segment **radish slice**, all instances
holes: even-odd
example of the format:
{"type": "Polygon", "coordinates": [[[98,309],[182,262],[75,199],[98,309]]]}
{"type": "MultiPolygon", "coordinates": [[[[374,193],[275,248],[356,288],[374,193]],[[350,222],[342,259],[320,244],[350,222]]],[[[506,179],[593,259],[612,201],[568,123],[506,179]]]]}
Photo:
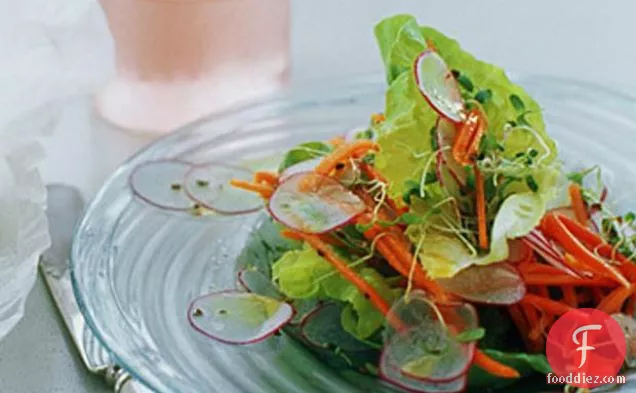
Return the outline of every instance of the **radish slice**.
{"type": "Polygon", "coordinates": [[[509,255],[506,262],[513,264],[518,264],[529,260],[533,257],[533,252],[531,248],[524,242],[520,239],[513,239],[508,241],[509,255]]]}
{"type": "Polygon", "coordinates": [[[439,151],[437,153],[437,176],[443,186],[449,188],[450,190],[458,193],[460,188],[466,185],[466,172],[463,166],[456,161],[452,154],[452,147],[456,133],[456,128],[455,124],[441,117],[437,119],[436,128],[436,136],[439,151]]]}
{"type": "MultiPolygon", "coordinates": [[[[441,304],[436,305],[431,302],[423,291],[414,291],[407,298],[403,298],[392,307],[391,313],[407,327],[398,331],[386,326],[384,334],[385,344],[382,356],[387,367],[395,367],[404,376],[410,379],[431,382],[447,382],[455,380],[467,372],[474,358],[476,343],[472,342],[465,343],[455,340],[455,335],[478,327],[478,319],[475,309],[471,305],[463,303],[441,304]]],[[[383,370],[384,374],[391,374],[390,370],[383,370]]]]}
{"type": "Polygon", "coordinates": [[[627,344],[626,348],[626,352],[625,365],[629,368],[636,368],[636,320],[632,317],[622,313],[612,314],[612,318],[619,324],[625,335],[626,342],[627,344]]]}
{"type": "Polygon", "coordinates": [[[204,207],[220,214],[229,215],[245,214],[257,211],[263,207],[262,199],[254,193],[247,192],[233,187],[229,184],[230,180],[235,179],[250,181],[252,180],[252,172],[246,169],[222,164],[210,163],[206,164],[193,166],[191,170],[185,175],[185,190],[188,196],[194,201],[204,207]]]}
{"type": "Polygon", "coordinates": [[[240,271],[238,274],[238,280],[240,285],[247,291],[255,294],[273,298],[279,300],[283,300],[284,296],[280,292],[276,286],[265,275],[258,271],[253,269],[246,269],[240,271]]]}
{"type": "Polygon", "coordinates": [[[465,108],[463,99],[458,84],[442,58],[435,52],[431,50],[426,50],[418,56],[415,62],[415,77],[417,85],[421,93],[431,107],[439,113],[443,117],[456,123],[462,122],[465,118],[465,108]]]}
{"type": "Polygon", "coordinates": [[[447,290],[469,301],[486,304],[501,305],[509,305],[517,303],[526,295],[526,287],[520,274],[514,267],[507,263],[498,263],[484,266],[476,266],[470,267],[461,271],[451,278],[438,280],[440,284],[447,290]]]}
{"type": "Polygon", "coordinates": [[[321,301],[314,299],[304,299],[299,301],[294,304],[296,313],[292,319],[289,323],[290,325],[297,326],[302,325],[309,316],[319,308],[323,307],[324,305],[321,301]]]}
{"type": "Polygon", "coordinates": [[[315,310],[304,319],[301,325],[301,334],[307,342],[318,347],[330,349],[337,348],[347,351],[360,351],[369,350],[369,346],[360,341],[342,328],[341,317],[343,306],[336,304],[330,303],[323,305],[315,310]]]}
{"type": "Polygon", "coordinates": [[[190,209],[193,205],[193,203],[184,190],[184,178],[187,172],[192,168],[192,164],[177,160],[157,160],[143,163],[137,166],[131,173],[129,179],[129,184],[133,193],[140,199],[156,207],[167,210],[180,211],[184,211],[190,209]]]}
{"type": "Polygon", "coordinates": [[[544,259],[547,263],[564,272],[575,277],[581,277],[571,269],[563,262],[564,258],[564,255],[562,251],[554,245],[554,243],[547,239],[541,231],[537,229],[533,229],[530,233],[523,237],[522,239],[530,248],[544,259]]]}
{"type": "Polygon", "coordinates": [[[278,300],[255,294],[236,291],[225,291],[207,294],[197,298],[191,303],[188,312],[188,320],[193,328],[208,337],[227,344],[240,345],[256,343],[265,339],[279,331],[294,315],[294,311],[290,304],[278,300]]]}
{"type": "Polygon", "coordinates": [[[281,182],[285,181],[290,177],[296,174],[306,172],[310,172],[314,170],[318,164],[322,161],[323,157],[320,157],[300,162],[291,166],[286,169],[281,173],[279,178],[281,182]]]}
{"type": "Polygon", "coordinates": [[[462,375],[453,380],[445,382],[436,382],[424,381],[406,376],[400,372],[400,369],[389,363],[387,357],[383,355],[380,361],[379,373],[382,379],[397,387],[410,392],[419,393],[457,393],[465,390],[467,383],[467,375],[462,375]]]}
{"type": "Polygon", "coordinates": [[[366,206],[360,199],[343,185],[330,177],[310,172],[303,172],[290,177],[278,187],[270,199],[269,204],[269,211],[275,219],[287,227],[301,232],[318,234],[328,232],[347,224],[365,210],[366,206]]]}

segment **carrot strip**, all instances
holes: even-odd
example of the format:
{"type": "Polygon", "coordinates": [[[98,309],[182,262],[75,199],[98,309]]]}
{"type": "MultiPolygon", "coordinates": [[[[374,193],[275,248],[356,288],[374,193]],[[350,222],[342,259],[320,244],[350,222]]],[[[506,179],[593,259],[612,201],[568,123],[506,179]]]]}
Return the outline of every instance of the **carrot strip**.
{"type": "MultiPolygon", "coordinates": [[[[400,244],[396,241],[394,233],[389,233],[379,238],[376,242],[376,246],[389,265],[401,275],[405,277],[409,277],[412,263],[414,263],[414,258],[412,254],[400,244]]],[[[416,287],[427,291],[434,295],[435,298],[445,298],[443,289],[434,281],[430,279],[421,266],[415,261],[416,264],[414,269],[413,282],[416,287]]],[[[373,226],[371,229],[367,230],[364,234],[367,239],[372,241],[383,233],[377,226],[373,226]]]]}
{"type": "Polygon", "coordinates": [[[338,136],[329,140],[329,144],[333,146],[333,147],[337,147],[341,146],[346,142],[344,137],[342,136],[338,136]]]}
{"type": "Polygon", "coordinates": [[[351,158],[366,153],[371,150],[378,151],[378,146],[375,142],[368,140],[359,140],[354,142],[340,146],[332,153],[322,159],[320,163],[316,166],[315,171],[316,173],[324,175],[329,175],[335,168],[338,164],[351,158]]]}
{"type": "Polygon", "coordinates": [[[563,273],[558,274],[528,273],[522,273],[523,279],[526,285],[537,286],[576,286],[599,287],[613,287],[617,285],[615,281],[600,277],[591,278],[587,279],[574,277],[563,273]]]}
{"type": "Polygon", "coordinates": [[[275,174],[271,172],[263,171],[259,171],[254,174],[254,182],[257,183],[264,183],[273,187],[274,187],[278,184],[279,180],[278,176],[275,174]]]}
{"type": "Polygon", "coordinates": [[[381,113],[375,113],[371,115],[371,120],[373,123],[374,124],[378,124],[384,122],[386,119],[385,115],[381,113]]]}
{"type": "MultiPolygon", "coordinates": [[[[372,286],[361,277],[334,253],[328,245],[321,241],[318,236],[301,233],[297,232],[297,235],[310,245],[329,262],[350,282],[359,289],[377,309],[385,316],[389,317],[390,305],[372,286]]],[[[396,328],[402,329],[401,322],[393,318],[389,318],[389,322],[396,325],[396,328]]]]}
{"type": "Polygon", "coordinates": [[[578,307],[578,301],[576,291],[572,286],[562,286],[561,289],[563,293],[563,301],[568,305],[571,307],[578,307]]]}
{"type": "Polygon", "coordinates": [[[631,285],[627,279],[615,267],[608,264],[605,260],[591,252],[580,240],[576,238],[564,223],[568,219],[560,215],[548,214],[543,219],[541,223],[541,227],[544,233],[555,240],[559,242],[564,249],[587,267],[593,272],[602,276],[610,278],[618,282],[627,288],[631,285]]]}
{"type": "Polygon", "coordinates": [[[619,287],[615,289],[601,301],[597,308],[598,309],[608,314],[612,314],[618,312],[622,309],[623,305],[628,298],[635,292],[636,286],[632,286],[628,288],[624,287],[619,287]]]}
{"type": "Polygon", "coordinates": [[[499,362],[487,355],[480,350],[476,350],[473,363],[490,374],[503,378],[513,379],[514,378],[519,378],[520,376],[519,372],[513,368],[499,362]]]}
{"type": "Polygon", "coordinates": [[[478,151],[480,141],[487,126],[484,117],[478,108],[475,108],[468,113],[466,121],[465,120],[457,131],[451,152],[454,159],[459,163],[463,165],[469,165],[474,161],[474,157],[478,151]]]}
{"type": "Polygon", "coordinates": [[[571,183],[568,188],[570,199],[576,218],[579,223],[583,225],[587,225],[589,218],[588,211],[582,196],[581,187],[575,183],[571,183]]]}
{"type": "Polygon", "coordinates": [[[488,249],[489,245],[488,234],[487,229],[486,206],[484,183],[483,175],[476,165],[474,168],[476,189],[476,206],[478,221],[479,246],[484,250],[488,249]]]}
{"type": "MultiPolygon", "coordinates": [[[[602,237],[585,226],[567,217],[562,216],[560,218],[564,226],[580,241],[591,250],[595,250],[602,257],[618,261],[626,265],[625,267],[633,266],[633,263],[626,257],[615,250],[613,246],[607,243],[602,237]]],[[[627,269],[631,272],[634,271],[627,269]]],[[[624,274],[628,274],[625,271],[624,274]]]]}
{"type": "Polygon", "coordinates": [[[259,193],[262,197],[266,199],[270,197],[273,193],[274,189],[270,186],[259,184],[237,179],[233,179],[229,182],[234,187],[257,193],[259,193]]]}
{"type": "Polygon", "coordinates": [[[559,316],[564,314],[570,311],[574,310],[574,308],[559,302],[538,295],[532,294],[528,294],[520,301],[524,304],[528,304],[531,305],[541,311],[554,315],[559,316]]]}

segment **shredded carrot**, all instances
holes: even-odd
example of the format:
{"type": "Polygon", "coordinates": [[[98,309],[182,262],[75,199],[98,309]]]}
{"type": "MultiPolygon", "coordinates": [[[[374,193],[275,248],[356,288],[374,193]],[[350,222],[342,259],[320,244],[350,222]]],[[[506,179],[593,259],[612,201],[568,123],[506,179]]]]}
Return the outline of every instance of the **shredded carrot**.
{"type": "Polygon", "coordinates": [[[576,258],[573,255],[566,252],[564,255],[563,260],[564,264],[568,267],[580,277],[585,277],[594,276],[591,270],[584,265],[576,258]]]}
{"type": "Polygon", "coordinates": [[[381,113],[375,113],[371,115],[371,120],[373,124],[379,124],[385,121],[386,119],[385,115],[381,113]]]}
{"type": "Polygon", "coordinates": [[[631,285],[627,279],[622,275],[620,271],[599,256],[595,254],[589,249],[576,237],[573,234],[564,223],[569,219],[560,215],[548,214],[543,219],[541,223],[541,228],[545,234],[560,243],[563,248],[594,273],[614,280],[627,288],[631,285]]]}
{"type": "Polygon", "coordinates": [[[475,181],[476,187],[476,205],[478,224],[479,246],[484,250],[488,249],[489,244],[487,228],[486,207],[484,184],[483,176],[477,166],[474,166],[475,181]]]}
{"type": "Polygon", "coordinates": [[[473,161],[479,149],[480,142],[487,125],[484,117],[478,108],[475,108],[468,113],[466,121],[464,121],[458,129],[451,151],[453,158],[459,163],[463,165],[470,165],[473,161]]]}
{"type": "Polygon", "coordinates": [[[259,184],[237,179],[230,180],[230,184],[235,187],[260,194],[264,199],[268,199],[273,193],[274,189],[270,186],[259,184]]]}
{"type": "Polygon", "coordinates": [[[297,233],[298,236],[314,248],[320,254],[350,282],[363,293],[368,300],[384,315],[388,318],[389,322],[393,324],[397,329],[402,330],[402,322],[390,315],[390,304],[377,292],[375,288],[362,278],[334,253],[329,246],[320,240],[319,236],[301,233],[297,233]]]}
{"type": "Polygon", "coordinates": [[[487,355],[483,352],[481,350],[477,350],[475,354],[474,360],[474,364],[490,374],[494,375],[498,377],[512,379],[521,377],[520,376],[519,372],[513,368],[499,362],[487,355]]]}
{"type": "MultiPolygon", "coordinates": [[[[422,289],[432,294],[434,298],[439,299],[445,298],[442,288],[435,281],[431,280],[419,264],[415,261],[414,256],[397,241],[395,233],[383,231],[377,226],[374,226],[368,230],[364,234],[366,238],[372,241],[377,238],[376,246],[389,265],[401,275],[405,277],[409,277],[411,268],[414,267],[413,282],[416,288],[422,289]],[[379,238],[382,233],[389,233],[379,238]]],[[[365,224],[369,223],[368,217],[362,216],[360,223],[365,224]]]]}
{"type": "Polygon", "coordinates": [[[561,289],[563,293],[563,301],[568,305],[571,307],[578,307],[578,301],[576,291],[572,286],[562,286],[561,289]]]}
{"type": "Polygon", "coordinates": [[[533,294],[526,294],[524,298],[520,301],[524,304],[528,304],[543,312],[558,316],[562,315],[570,311],[574,310],[574,308],[560,302],[555,301],[545,297],[533,294]]]}
{"type": "Polygon", "coordinates": [[[329,175],[335,168],[338,164],[351,158],[356,158],[360,155],[366,154],[369,151],[378,151],[378,145],[372,141],[368,140],[359,140],[354,142],[340,146],[332,153],[322,159],[320,163],[316,166],[315,171],[316,173],[324,175],[329,175]]]}
{"type": "Polygon", "coordinates": [[[600,277],[588,278],[590,279],[583,278],[579,278],[563,273],[555,274],[533,273],[522,273],[523,280],[526,285],[535,286],[575,286],[598,287],[613,287],[617,285],[615,281],[600,277]]]}
{"type": "Polygon", "coordinates": [[[338,136],[329,140],[329,144],[333,146],[334,147],[338,147],[342,145],[346,142],[344,137],[342,136],[338,136]]]}
{"type": "Polygon", "coordinates": [[[587,208],[583,199],[581,189],[579,185],[575,183],[571,183],[568,188],[570,198],[571,202],[576,218],[579,223],[583,225],[587,225],[589,218],[587,208]]]}
{"type": "Polygon", "coordinates": [[[279,180],[278,176],[274,173],[265,171],[259,171],[254,174],[254,182],[257,183],[265,183],[265,184],[270,186],[275,187],[278,185],[279,180]]]}
{"type": "Polygon", "coordinates": [[[592,296],[592,300],[593,300],[595,304],[600,304],[603,300],[605,296],[601,287],[594,287],[590,289],[590,291],[592,296]]]}
{"type": "Polygon", "coordinates": [[[632,286],[628,288],[624,287],[619,287],[615,289],[604,298],[596,308],[608,314],[612,314],[620,311],[623,307],[623,305],[630,296],[635,293],[636,286],[632,285],[632,286]]]}

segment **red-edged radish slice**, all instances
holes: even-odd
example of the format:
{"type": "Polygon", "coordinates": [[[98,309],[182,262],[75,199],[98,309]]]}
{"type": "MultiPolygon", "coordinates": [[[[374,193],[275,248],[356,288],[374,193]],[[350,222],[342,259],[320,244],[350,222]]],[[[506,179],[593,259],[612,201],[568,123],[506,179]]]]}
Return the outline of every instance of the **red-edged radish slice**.
{"type": "Polygon", "coordinates": [[[184,189],[184,178],[187,172],[192,168],[192,164],[177,160],[160,160],[145,162],[137,166],[131,173],[129,179],[129,185],[135,196],[147,203],[156,207],[167,210],[180,211],[184,211],[192,208],[193,204],[192,200],[188,197],[184,189]]]}
{"type": "MultiPolygon", "coordinates": [[[[281,173],[279,180],[283,182],[295,174],[309,172],[313,171],[318,164],[322,161],[322,157],[312,159],[298,163],[288,168],[281,173]]],[[[339,174],[338,181],[345,185],[351,185],[360,178],[360,171],[357,166],[349,165],[339,174]]]]}
{"type": "Polygon", "coordinates": [[[626,342],[626,352],[625,365],[629,368],[636,368],[636,320],[631,316],[622,313],[612,314],[612,318],[619,324],[621,328],[624,333],[626,342]]]}
{"type": "Polygon", "coordinates": [[[223,291],[204,295],[195,299],[190,305],[188,312],[188,319],[192,327],[199,332],[210,338],[227,344],[240,345],[256,343],[266,339],[280,330],[294,316],[294,310],[289,304],[275,299],[250,293],[235,291],[223,291]]]}
{"type": "Polygon", "coordinates": [[[533,257],[533,252],[531,248],[524,242],[520,239],[513,239],[508,241],[509,255],[506,261],[507,262],[512,264],[516,264],[528,261],[533,257]]]}
{"type": "Polygon", "coordinates": [[[451,278],[445,279],[439,279],[438,282],[447,290],[469,301],[486,304],[501,305],[509,305],[517,303],[526,295],[526,287],[520,274],[514,267],[507,263],[498,263],[484,266],[472,266],[461,271],[451,278]]]}
{"type": "Polygon", "coordinates": [[[302,325],[309,316],[318,309],[324,306],[324,303],[321,301],[313,299],[312,300],[306,299],[302,299],[304,300],[297,301],[294,305],[296,311],[294,316],[288,325],[297,326],[302,325]]]}
{"type": "Polygon", "coordinates": [[[419,379],[411,378],[405,375],[394,365],[389,363],[388,359],[383,353],[380,360],[379,373],[381,378],[392,385],[409,392],[418,393],[458,393],[465,390],[467,383],[467,375],[465,374],[451,381],[439,382],[424,381],[419,379]]]}
{"type": "Polygon", "coordinates": [[[263,206],[263,201],[258,195],[235,188],[228,183],[233,179],[252,181],[252,172],[244,168],[236,167],[228,165],[215,163],[208,163],[194,166],[185,176],[185,191],[190,198],[201,206],[223,215],[234,215],[251,213],[260,210],[263,206]]]}
{"type": "Polygon", "coordinates": [[[435,110],[442,116],[447,119],[457,123],[462,122],[465,118],[465,105],[457,82],[445,62],[435,51],[430,50],[426,50],[418,56],[415,62],[415,78],[419,90],[431,107],[435,110]]]}
{"type": "Polygon", "coordinates": [[[331,231],[349,223],[358,215],[364,211],[366,207],[362,200],[349,190],[341,183],[330,177],[310,172],[303,172],[291,176],[278,187],[270,199],[268,207],[270,212],[275,219],[289,228],[306,233],[320,234],[331,231]]]}
{"type": "Polygon", "coordinates": [[[533,250],[533,251],[544,259],[547,263],[560,270],[574,277],[581,277],[564,263],[564,255],[562,251],[539,230],[535,228],[528,234],[521,239],[533,250]]]}
{"type": "Polygon", "coordinates": [[[338,348],[347,351],[360,351],[369,350],[369,346],[358,340],[344,329],[341,322],[341,317],[343,308],[340,304],[328,303],[317,308],[304,318],[300,327],[302,337],[309,343],[318,347],[327,349],[338,348]]]}
{"type": "Polygon", "coordinates": [[[456,132],[456,125],[450,121],[440,117],[437,121],[436,126],[436,135],[438,147],[437,160],[437,176],[443,186],[447,187],[452,191],[465,186],[467,177],[466,172],[463,166],[459,164],[452,154],[452,148],[456,132]]]}
{"type": "Polygon", "coordinates": [[[245,269],[238,272],[238,282],[248,292],[280,300],[282,300],[284,297],[270,279],[258,270],[250,269],[245,269]]]}
{"type": "Polygon", "coordinates": [[[290,177],[294,175],[299,173],[310,172],[314,170],[318,164],[322,161],[323,157],[319,157],[311,159],[304,161],[302,161],[289,167],[283,171],[280,175],[279,180],[282,182],[286,180],[290,177]]]}
{"type": "Polygon", "coordinates": [[[388,365],[392,365],[397,368],[402,375],[410,379],[431,382],[447,382],[458,378],[467,372],[473,360],[476,346],[475,342],[460,342],[456,340],[455,336],[465,331],[478,328],[478,319],[474,307],[465,303],[433,304],[423,291],[415,291],[397,302],[391,309],[392,315],[402,322],[405,328],[398,331],[389,327],[385,328],[384,336],[385,342],[382,356],[388,365]]]}

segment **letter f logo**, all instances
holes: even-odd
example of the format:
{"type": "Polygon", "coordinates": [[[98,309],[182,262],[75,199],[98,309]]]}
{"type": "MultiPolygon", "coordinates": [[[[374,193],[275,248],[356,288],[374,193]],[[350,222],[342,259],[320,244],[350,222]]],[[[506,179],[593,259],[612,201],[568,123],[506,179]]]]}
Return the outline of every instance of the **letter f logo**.
{"type": "Polygon", "coordinates": [[[575,330],[572,335],[572,339],[575,344],[580,345],[576,350],[582,352],[581,358],[581,362],[578,368],[581,368],[585,364],[586,360],[587,351],[591,350],[595,350],[595,348],[591,346],[588,346],[588,331],[593,330],[601,330],[602,326],[597,324],[595,325],[588,325],[582,326],[575,330]],[[581,343],[577,338],[577,335],[582,332],[582,339],[581,343]]]}

